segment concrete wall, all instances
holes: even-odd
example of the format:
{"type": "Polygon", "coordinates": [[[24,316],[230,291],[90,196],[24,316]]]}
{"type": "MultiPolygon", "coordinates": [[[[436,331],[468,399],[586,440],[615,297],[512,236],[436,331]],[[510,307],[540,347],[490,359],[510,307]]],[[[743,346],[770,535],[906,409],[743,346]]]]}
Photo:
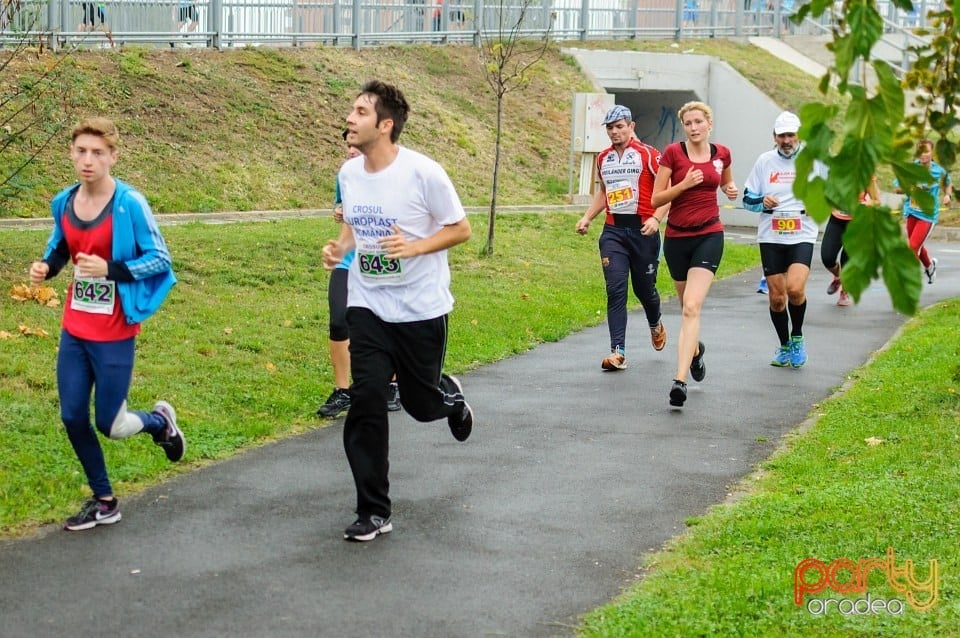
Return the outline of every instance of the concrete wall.
{"type": "MultiPolygon", "coordinates": [[[[670,143],[684,140],[685,136],[677,115],[678,108],[691,99],[704,101],[714,109],[714,127],[711,140],[731,148],[733,175],[742,192],[744,182],[758,155],[773,147],[773,121],[782,108],[724,62],[705,55],[565,49],[566,53],[573,55],[598,90],[616,94],[617,103],[627,105],[633,113],[638,136],[645,142],[661,149],[670,143]]],[[[720,196],[723,220],[730,225],[749,226],[756,224],[756,216],[740,210],[740,201],[731,203],[724,196],[720,196]]]]}

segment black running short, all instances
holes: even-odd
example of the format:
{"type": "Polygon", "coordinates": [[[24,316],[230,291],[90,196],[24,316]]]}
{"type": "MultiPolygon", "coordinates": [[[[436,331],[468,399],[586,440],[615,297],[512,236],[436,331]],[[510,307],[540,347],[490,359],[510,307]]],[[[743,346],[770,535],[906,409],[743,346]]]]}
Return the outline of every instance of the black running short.
{"type": "Polygon", "coordinates": [[[715,274],[721,261],[724,247],[724,235],[723,230],[703,235],[688,237],[668,237],[664,239],[663,247],[664,257],[672,279],[676,281],[686,281],[688,270],[695,267],[708,269],[715,274]]]}
{"type": "Polygon", "coordinates": [[[764,276],[782,274],[786,273],[790,265],[796,263],[811,266],[815,244],[806,243],[788,244],[764,243],[759,244],[764,276]]]}

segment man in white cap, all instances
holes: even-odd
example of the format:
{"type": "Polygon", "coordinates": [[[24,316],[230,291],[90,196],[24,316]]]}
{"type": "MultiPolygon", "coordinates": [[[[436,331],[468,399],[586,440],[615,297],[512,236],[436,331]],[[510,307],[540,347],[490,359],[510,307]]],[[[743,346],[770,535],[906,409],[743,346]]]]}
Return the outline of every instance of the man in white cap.
{"type": "Polygon", "coordinates": [[[668,207],[654,208],[650,202],[656,174],[659,168],[660,150],[639,141],[634,135],[635,127],[630,109],[622,105],[615,105],[606,113],[603,122],[612,145],[597,155],[597,165],[600,181],[594,200],[576,226],[576,232],[585,236],[592,220],[605,211],[605,224],[599,240],[600,257],[606,284],[608,325],[610,336],[610,355],[603,359],[601,366],[603,370],[614,371],[626,368],[625,348],[627,319],[628,280],[632,280],[633,291],[642,304],[650,329],[652,345],[658,352],[666,346],[666,332],[661,320],[661,302],[656,286],[660,249],[659,227],[668,207]]]}
{"type": "MultiPolygon", "coordinates": [[[[775,118],[773,133],[775,148],[760,154],[746,182],[743,199],[744,209],[760,213],[758,236],[764,275],[769,289],[769,312],[780,343],[771,366],[801,368],[807,359],[803,330],[806,301],[805,289],[818,233],[818,224],[806,214],[804,203],[793,195],[793,186],[796,176],[795,158],[801,147],[798,136],[801,120],[793,113],[785,110],[775,118]]],[[[826,166],[816,162],[811,177],[818,176],[826,178],[826,166]]]]}

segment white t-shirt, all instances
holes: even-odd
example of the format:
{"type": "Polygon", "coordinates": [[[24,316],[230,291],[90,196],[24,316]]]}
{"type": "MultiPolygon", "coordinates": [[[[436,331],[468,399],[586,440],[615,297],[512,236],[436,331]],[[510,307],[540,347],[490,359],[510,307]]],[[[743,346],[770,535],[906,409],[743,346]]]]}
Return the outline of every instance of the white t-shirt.
{"type": "Polygon", "coordinates": [[[394,323],[432,319],[448,314],[453,308],[453,297],[449,289],[450,277],[446,250],[399,260],[387,260],[377,240],[392,233],[395,224],[410,242],[434,235],[444,226],[456,223],[465,218],[465,212],[453,185],[443,168],[430,158],[404,147],[399,147],[398,155],[389,166],[375,173],[365,171],[363,155],[342,164],[339,174],[343,203],[344,221],[351,226],[356,242],[356,255],[350,267],[348,282],[348,306],[368,308],[384,321],[394,323]]]}
{"type": "MultiPolygon", "coordinates": [[[[818,226],[815,220],[806,214],[804,203],[793,195],[793,186],[796,176],[795,155],[790,158],[784,158],[775,148],[759,156],[744,185],[745,189],[751,193],[761,196],[771,195],[777,198],[780,203],[772,212],[761,213],[758,224],[758,242],[782,244],[815,243],[818,236],[818,226]]],[[[827,177],[826,167],[821,162],[816,162],[810,177],[827,177]]]]}

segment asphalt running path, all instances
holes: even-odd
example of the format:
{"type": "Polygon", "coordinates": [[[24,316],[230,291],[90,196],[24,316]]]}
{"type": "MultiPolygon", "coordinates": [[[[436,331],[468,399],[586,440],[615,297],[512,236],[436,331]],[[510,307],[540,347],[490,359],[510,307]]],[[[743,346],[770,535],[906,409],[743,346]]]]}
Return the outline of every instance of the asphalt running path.
{"type": "MultiPolygon", "coordinates": [[[[353,486],[341,444],[341,424],[272,444],[170,481],[122,502],[123,520],[117,525],[71,534],[51,525],[34,538],[0,543],[0,634],[5,638],[31,638],[82,633],[143,638],[246,636],[532,637],[572,635],[579,615],[607,602],[637,578],[643,556],[685,529],[683,521],[724,500],[730,489],[854,369],[891,338],[905,319],[891,310],[887,293],[879,283],[867,292],[858,307],[838,308],[824,292],[830,275],[814,265],[806,321],[809,362],[801,371],[768,366],[776,345],[764,295],[755,294],[758,270],[714,284],[704,311],[707,376],[703,384],[692,383],[684,410],[670,410],[667,397],[673,372],[679,317],[675,299],[664,304],[669,346],[661,353],[653,352],[641,313],[630,314],[627,371],[606,374],[599,369],[608,338],[604,324],[460,377],[477,418],[472,438],[463,445],[454,441],[445,423],[418,424],[402,413],[392,415],[392,493],[395,503],[394,532],[365,545],[344,542],[341,531],[352,521],[353,486]]],[[[933,247],[940,260],[940,279],[923,290],[922,305],[960,295],[960,249],[942,243],[933,247]]]]}

